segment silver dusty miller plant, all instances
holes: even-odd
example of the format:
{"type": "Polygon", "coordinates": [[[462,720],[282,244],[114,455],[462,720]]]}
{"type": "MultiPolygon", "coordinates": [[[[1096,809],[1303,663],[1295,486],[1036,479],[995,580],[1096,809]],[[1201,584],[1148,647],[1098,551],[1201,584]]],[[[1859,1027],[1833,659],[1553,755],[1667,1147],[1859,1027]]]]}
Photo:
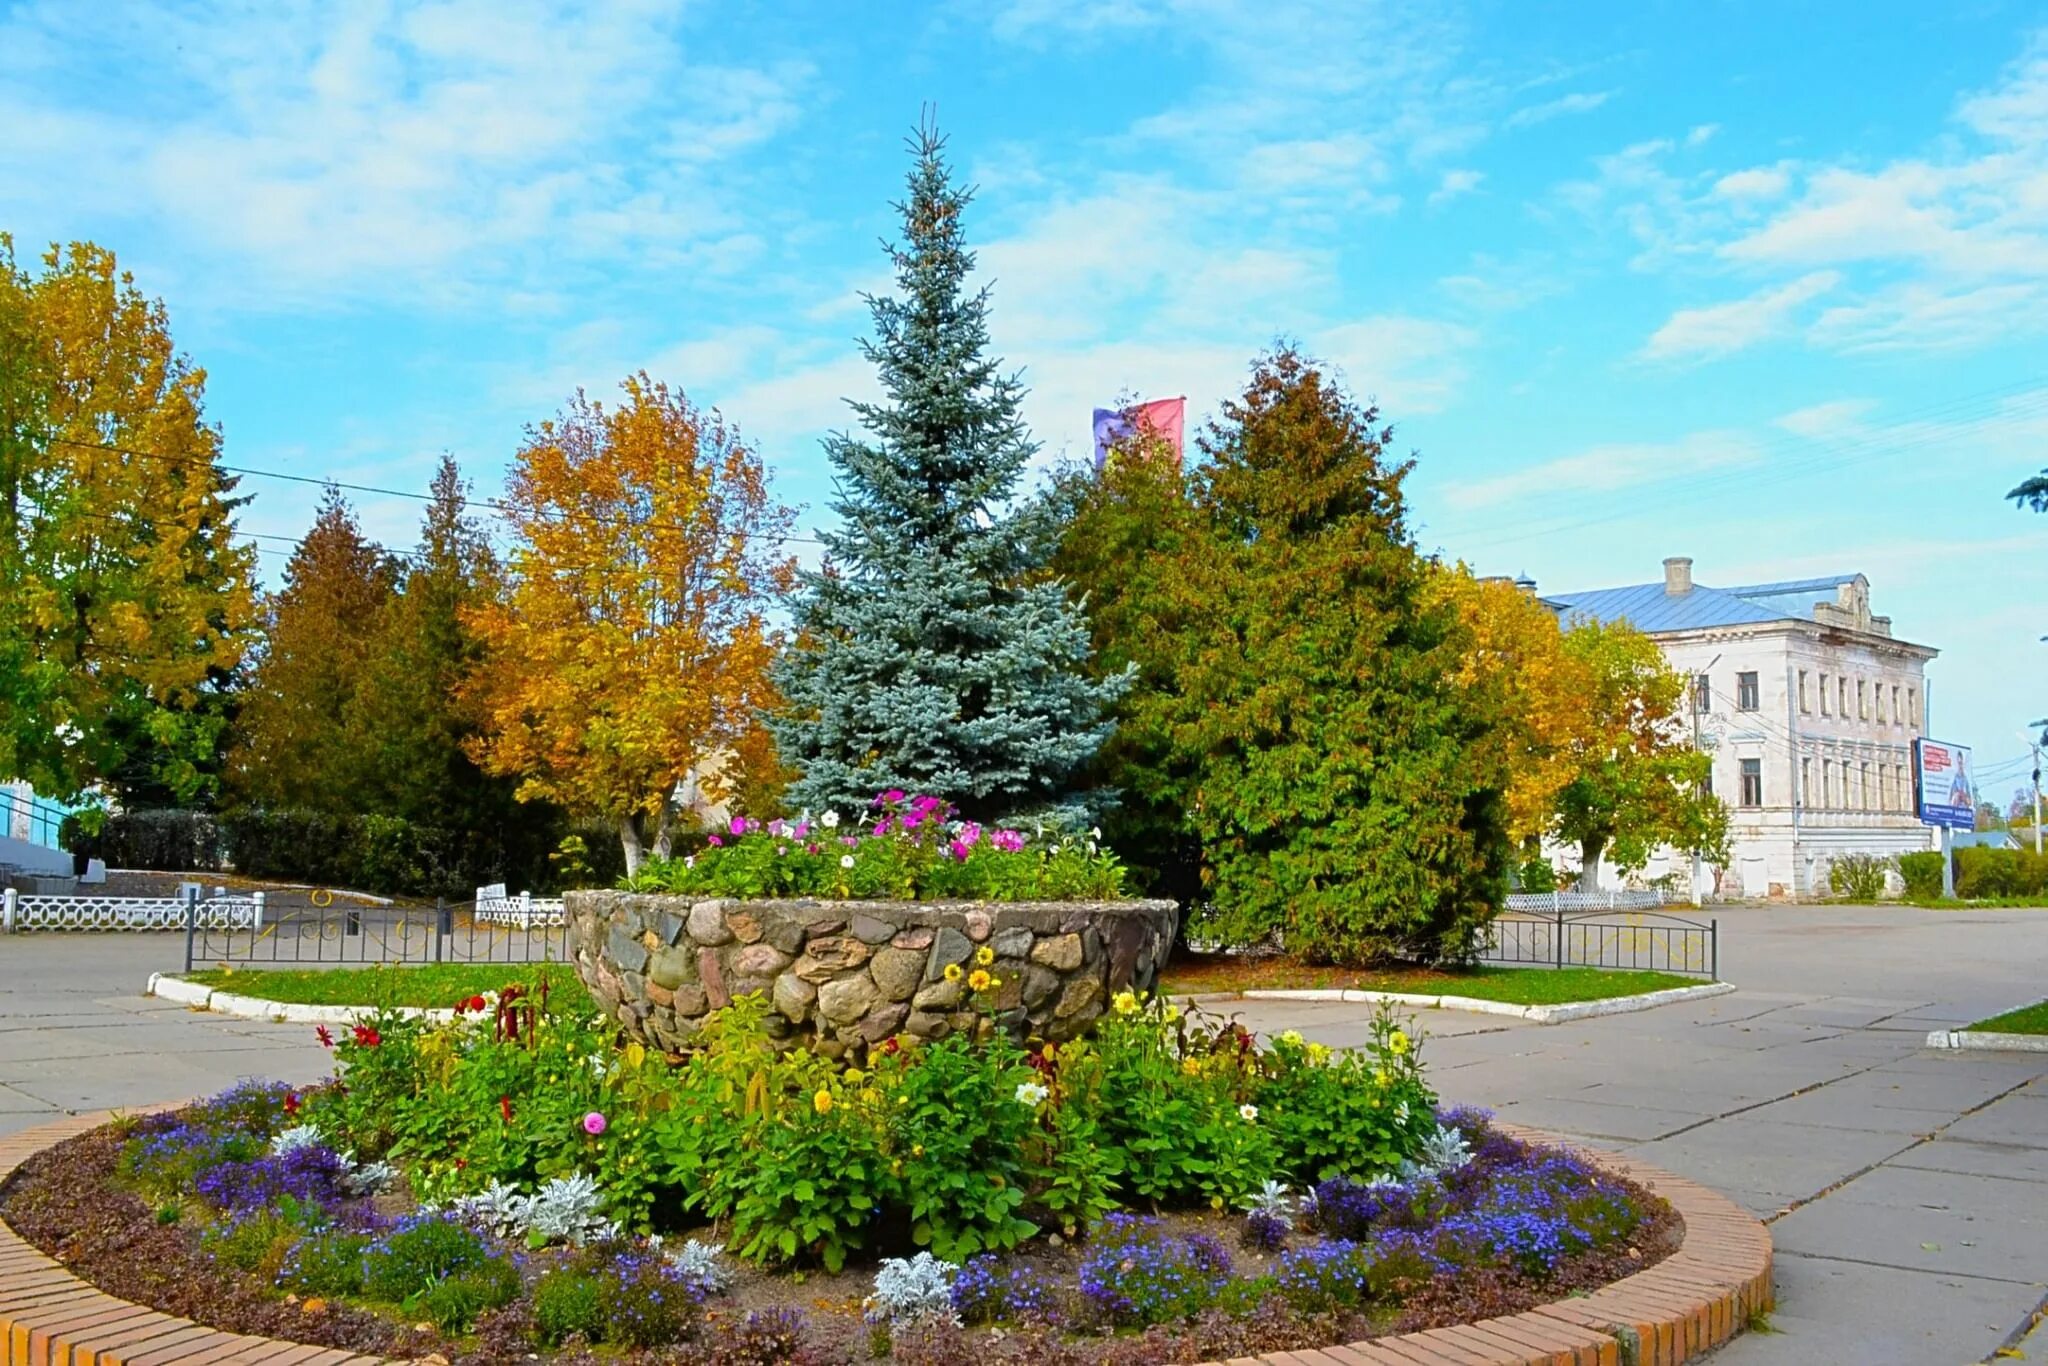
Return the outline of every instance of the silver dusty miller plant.
{"type": "Polygon", "coordinates": [[[867,1320],[897,1327],[927,1319],[958,1323],[952,1305],[953,1282],[959,1266],[936,1258],[930,1252],[920,1252],[913,1259],[891,1258],[883,1260],[875,1276],[873,1293],[864,1302],[867,1320]]]}

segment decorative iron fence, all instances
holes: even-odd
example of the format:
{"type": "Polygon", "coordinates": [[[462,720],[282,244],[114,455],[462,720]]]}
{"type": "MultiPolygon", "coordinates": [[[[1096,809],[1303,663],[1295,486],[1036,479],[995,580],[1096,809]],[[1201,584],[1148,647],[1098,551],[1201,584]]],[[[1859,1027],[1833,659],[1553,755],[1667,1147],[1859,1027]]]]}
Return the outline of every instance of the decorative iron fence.
{"type": "Polygon", "coordinates": [[[183,929],[191,919],[205,929],[260,931],[264,924],[266,894],[200,896],[194,887],[188,897],[135,897],[25,894],[9,888],[0,897],[0,929],[9,932],[42,931],[158,931],[183,929]]]}
{"type": "Polygon", "coordinates": [[[1547,895],[1542,910],[1511,907],[1493,922],[1477,956],[1478,962],[1509,965],[1576,966],[1657,971],[1702,976],[1718,981],[1718,922],[1714,919],[1699,921],[1660,910],[1640,910],[1617,914],[1603,905],[1592,911],[1571,909],[1561,901],[1552,909],[1547,895]]]}
{"type": "Polygon", "coordinates": [[[1655,909],[1672,903],[1668,893],[1654,889],[1631,889],[1587,892],[1568,890],[1534,893],[1510,893],[1506,900],[1508,910],[1555,914],[1559,911],[1578,912],[1601,910],[1634,910],[1655,909]]]}
{"type": "Polygon", "coordinates": [[[559,926],[565,923],[564,901],[560,898],[538,898],[527,892],[509,896],[503,883],[477,889],[473,907],[473,918],[480,922],[520,927],[559,926]]]}
{"type": "MultiPolygon", "coordinates": [[[[203,923],[195,908],[186,924],[186,969],[209,963],[308,965],[467,963],[565,961],[570,957],[568,930],[557,909],[552,919],[542,912],[545,902],[534,901],[534,911],[515,923],[491,919],[507,909],[488,902],[439,903],[428,906],[315,904],[318,895],[284,906],[274,898],[262,926],[225,926],[203,923]]],[[[510,898],[515,913],[521,899],[510,898]]]]}

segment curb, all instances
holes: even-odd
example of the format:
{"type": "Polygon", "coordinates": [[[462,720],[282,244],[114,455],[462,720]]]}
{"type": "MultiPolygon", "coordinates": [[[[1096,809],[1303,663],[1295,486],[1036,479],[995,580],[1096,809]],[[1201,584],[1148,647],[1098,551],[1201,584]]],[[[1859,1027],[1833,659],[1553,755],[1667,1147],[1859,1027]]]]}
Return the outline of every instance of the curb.
{"type": "Polygon", "coordinates": [[[2048,1053],[2048,1035],[1976,1031],[1970,1030],[1935,1030],[1928,1035],[1925,1045],[1929,1048],[1974,1051],[2025,1052],[2048,1053]]]}
{"type": "Polygon", "coordinates": [[[231,1017],[280,1023],[348,1026],[380,1013],[439,1021],[453,1020],[455,1011],[443,1008],[318,1005],[278,1002],[205,987],[172,974],[152,973],[143,994],[231,1017]]]}
{"type": "MultiPolygon", "coordinates": [[[[1773,1252],[1769,1233],[1756,1218],[1713,1190],[1628,1157],[1568,1144],[1598,1166],[1653,1190],[1671,1204],[1684,1222],[1683,1244],[1662,1263],[1586,1294],[1515,1314],[1442,1329],[1312,1349],[1233,1359],[1227,1366],[1676,1366],[1740,1334],[1750,1317],[1773,1306],[1773,1252]]],[[[385,1359],[213,1329],[108,1296],[71,1274],[0,1222],[0,1366],[162,1366],[174,1359],[186,1366],[383,1366],[385,1359]]],[[[112,1112],[77,1116],[0,1138],[0,1186],[32,1155],[112,1120],[112,1112]]],[[[1558,1143],[1543,1132],[1497,1121],[1500,1131],[1525,1141],[1558,1143]]]]}
{"type": "MultiPolygon", "coordinates": [[[[1630,996],[1546,1005],[1525,1005],[1452,995],[1441,996],[1353,989],[1249,989],[1233,995],[1240,1000],[1338,1001],[1352,1003],[1383,1003],[1420,1008],[1433,1008],[1520,1018],[1540,1024],[1551,1025],[1583,1019],[1628,1014],[1676,1003],[1705,999],[1731,993],[1737,989],[1733,983],[1715,982],[1630,996]]],[[[1212,994],[1191,999],[1231,999],[1232,994],[1212,994]]]]}

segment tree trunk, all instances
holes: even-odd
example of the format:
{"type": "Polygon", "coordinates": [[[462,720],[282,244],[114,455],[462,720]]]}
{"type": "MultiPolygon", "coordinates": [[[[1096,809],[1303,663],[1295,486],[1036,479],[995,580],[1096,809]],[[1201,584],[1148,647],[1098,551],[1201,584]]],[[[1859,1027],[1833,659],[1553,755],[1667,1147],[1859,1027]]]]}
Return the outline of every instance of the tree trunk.
{"type": "Polygon", "coordinates": [[[653,841],[652,853],[655,857],[666,859],[671,856],[674,825],[675,803],[672,799],[665,799],[661,809],[653,841]]]}
{"type": "Polygon", "coordinates": [[[1605,838],[1586,838],[1581,843],[1582,866],[1577,885],[1579,891],[1591,893],[1598,891],[1598,871],[1600,858],[1606,843],[1605,838]]]}
{"type": "Polygon", "coordinates": [[[626,873],[629,877],[637,872],[644,858],[640,813],[634,810],[619,819],[619,832],[623,849],[626,873]]]}

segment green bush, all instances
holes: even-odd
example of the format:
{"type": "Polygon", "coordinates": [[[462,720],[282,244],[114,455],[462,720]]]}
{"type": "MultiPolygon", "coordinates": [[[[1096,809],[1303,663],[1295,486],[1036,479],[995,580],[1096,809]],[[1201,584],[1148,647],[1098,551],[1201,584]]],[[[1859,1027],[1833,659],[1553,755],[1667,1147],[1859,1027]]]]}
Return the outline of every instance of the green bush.
{"type": "Polygon", "coordinates": [[[1874,902],[1884,897],[1887,884],[1888,861],[1870,854],[1854,853],[1838,857],[1830,862],[1828,874],[1829,887],[1833,896],[1859,902],[1874,902]]]}
{"type": "Polygon", "coordinates": [[[421,1314],[443,1332],[466,1333],[483,1312],[509,1303],[519,1295],[520,1279],[516,1268],[507,1258],[491,1257],[469,1270],[441,1281],[408,1302],[409,1311],[421,1314]]]}
{"type": "Polygon", "coordinates": [[[1921,851],[1900,855],[1897,859],[1897,865],[1908,896],[1917,899],[1936,899],[1942,894],[1942,854],[1938,851],[1921,851]]]}
{"type": "Polygon", "coordinates": [[[79,856],[100,858],[111,868],[177,872],[214,872],[225,867],[223,834],[215,815],[202,811],[170,808],[98,813],[73,813],[63,818],[59,838],[63,848],[79,856]]]}
{"type": "Polygon", "coordinates": [[[603,1340],[607,1317],[607,1291],[604,1281],[596,1275],[579,1270],[563,1269],[544,1275],[533,1291],[533,1318],[537,1335],[544,1346],[557,1347],[570,1337],[579,1335],[591,1344],[603,1340]]]}
{"type": "Polygon", "coordinates": [[[1956,851],[1956,894],[1963,899],[2036,897],[2048,892],[2048,856],[2037,856],[2029,849],[1964,848],[1956,851]]]}
{"type": "Polygon", "coordinates": [[[504,830],[466,831],[436,828],[385,815],[308,811],[243,809],[220,818],[220,836],[228,864],[244,875],[324,884],[389,894],[468,898],[478,886],[499,882],[537,891],[556,889],[567,878],[575,885],[609,885],[622,869],[622,855],[616,835],[584,824],[574,828],[584,843],[579,857],[567,862],[554,856],[570,825],[564,820],[526,822],[504,830]]]}
{"type": "Polygon", "coordinates": [[[363,1287],[363,1259],[370,1240],[367,1235],[333,1230],[304,1238],[291,1250],[280,1273],[279,1282],[282,1287],[306,1296],[332,1297],[361,1294],[363,1287]]]}
{"type": "Polygon", "coordinates": [[[369,1245],[364,1254],[364,1291],[373,1298],[403,1305],[451,1277],[482,1271],[494,1259],[480,1235],[467,1226],[442,1216],[421,1215],[369,1245]]]}
{"type": "Polygon", "coordinates": [[[231,1221],[210,1226],[200,1237],[201,1248],[218,1262],[238,1270],[270,1276],[274,1274],[304,1230],[283,1213],[258,1209],[231,1221]]]}

